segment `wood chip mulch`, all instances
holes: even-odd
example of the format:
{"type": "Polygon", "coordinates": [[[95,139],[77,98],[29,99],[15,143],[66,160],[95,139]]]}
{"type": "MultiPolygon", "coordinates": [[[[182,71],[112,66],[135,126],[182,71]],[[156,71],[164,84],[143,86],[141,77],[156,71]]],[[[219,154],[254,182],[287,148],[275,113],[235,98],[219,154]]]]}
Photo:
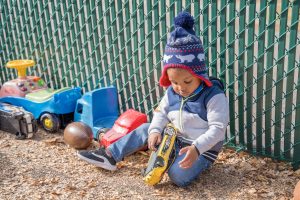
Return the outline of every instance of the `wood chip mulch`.
{"type": "MultiPolygon", "coordinates": [[[[40,128],[34,138],[23,140],[16,140],[12,134],[0,131],[0,199],[113,199],[227,199],[274,199],[278,200],[292,199],[295,186],[300,179],[300,169],[294,172],[288,163],[280,162],[267,158],[256,157],[244,152],[237,153],[231,149],[224,148],[214,166],[202,174],[198,181],[186,188],[180,188],[172,184],[166,174],[160,184],[154,187],[143,184],[141,172],[146,166],[148,160],[149,152],[135,153],[118,164],[118,171],[110,172],[96,167],[78,159],[75,151],[63,142],[63,131],[53,134],[46,133],[40,128]]],[[[90,148],[96,148],[97,144],[93,143],[90,148]]]]}

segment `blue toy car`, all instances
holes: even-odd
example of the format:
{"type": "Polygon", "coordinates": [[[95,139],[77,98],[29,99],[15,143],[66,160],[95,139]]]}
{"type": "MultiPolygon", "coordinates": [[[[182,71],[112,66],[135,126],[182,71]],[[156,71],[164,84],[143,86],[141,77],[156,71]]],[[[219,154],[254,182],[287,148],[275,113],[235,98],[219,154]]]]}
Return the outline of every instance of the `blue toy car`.
{"type": "Polygon", "coordinates": [[[110,86],[91,91],[84,94],[81,99],[78,100],[74,114],[74,122],[82,122],[92,128],[94,140],[99,140],[99,137],[102,132],[105,132],[114,125],[114,121],[115,122],[119,115],[118,108],[118,103],[117,90],[114,86],[110,86]]]}
{"type": "Polygon", "coordinates": [[[7,82],[2,85],[0,92],[0,102],[7,103],[17,106],[23,107],[27,111],[32,113],[35,119],[39,121],[42,125],[44,129],[50,132],[55,132],[62,126],[64,126],[68,123],[73,120],[73,116],[76,105],[77,100],[81,98],[81,88],[77,87],[73,88],[66,87],[59,89],[55,90],[47,87],[45,83],[40,77],[34,76],[26,76],[26,68],[35,65],[34,61],[30,60],[15,60],[7,63],[7,68],[16,68],[18,71],[18,78],[7,82]]]}
{"type": "Polygon", "coordinates": [[[77,99],[81,98],[81,88],[78,87],[74,88],[63,88],[59,90],[54,90],[48,89],[40,91],[35,93],[31,93],[25,97],[13,97],[9,96],[0,98],[0,102],[8,103],[14,105],[22,107],[27,111],[31,112],[36,120],[38,120],[46,131],[52,132],[56,132],[60,127],[64,127],[65,125],[73,120],[73,115],[75,108],[77,99]],[[45,98],[40,98],[43,96],[45,98]]]}

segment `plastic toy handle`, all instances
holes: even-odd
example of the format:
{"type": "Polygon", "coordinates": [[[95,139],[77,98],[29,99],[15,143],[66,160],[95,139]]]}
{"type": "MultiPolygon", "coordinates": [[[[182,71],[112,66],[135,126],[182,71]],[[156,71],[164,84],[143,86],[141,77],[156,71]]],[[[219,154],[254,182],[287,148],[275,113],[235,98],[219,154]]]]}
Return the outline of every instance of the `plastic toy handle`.
{"type": "Polygon", "coordinates": [[[10,68],[14,68],[17,69],[18,73],[18,77],[21,78],[27,77],[26,76],[26,70],[27,68],[35,65],[35,61],[31,60],[12,60],[14,61],[9,61],[6,66],[6,67],[10,68]]]}

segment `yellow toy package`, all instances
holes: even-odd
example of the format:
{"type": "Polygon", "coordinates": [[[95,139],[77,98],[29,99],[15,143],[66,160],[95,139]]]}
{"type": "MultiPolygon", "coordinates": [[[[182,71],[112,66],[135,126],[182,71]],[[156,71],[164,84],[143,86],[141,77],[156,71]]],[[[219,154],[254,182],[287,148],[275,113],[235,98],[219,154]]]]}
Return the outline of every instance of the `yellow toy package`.
{"type": "Polygon", "coordinates": [[[171,124],[168,124],[164,130],[164,135],[161,143],[159,146],[157,151],[151,153],[151,155],[147,165],[147,167],[144,173],[144,179],[143,177],[144,182],[148,184],[149,185],[154,185],[160,182],[165,172],[172,163],[174,161],[175,155],[175,141],[177,133],[177,129],[171,124]]]}

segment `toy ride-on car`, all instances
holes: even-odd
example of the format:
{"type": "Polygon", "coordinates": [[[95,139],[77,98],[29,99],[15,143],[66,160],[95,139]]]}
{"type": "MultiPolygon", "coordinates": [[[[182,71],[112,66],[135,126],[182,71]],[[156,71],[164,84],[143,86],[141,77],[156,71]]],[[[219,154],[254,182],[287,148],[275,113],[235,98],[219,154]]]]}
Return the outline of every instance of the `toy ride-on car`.
{"type": "Polygon", "coordinates": [[[118,103],[117,90],[114,86],[110,86],[91,91],[84,94],[81,99],[78,100],[74,114],[74,122],[81,122],[88,126],[92,129],[94,141],[95,140],[99,141],[101,146],[107,146],[124,136],[139,126],[147,121],[147,116],[144,114],[134,110],[130,109],[125,112],[119,117],[118,107],[118,103]]]}
{"type": "Polygon", "coordinates": [[[60,127],[66,126],[66,124],[73,120],[73,116],[77,100],[81,97],[81,88],[77,87],[73,88],[67,87],[55,90],[47,87],[47,85],[40,77],[34,76],[26,76],[26,69],[29,67],[34,66],[35,62],[32,60],[15,60],[7,63],[7,68],[13,68],[17,69],[18,73],[18,78],[7,82],[2,85],[0,92],[0,102],[6,103],[17,106],[23,107],[26,111],[31,112],[36,120],[40,122],[43,127],[46,131],[53,132],[57,131],[60,127]]]}
{"type": "Polygon", "coordinates": [[[82,98],[77,101],[77,103],[74,114],[74,122],[81,122],[89,126],[92,130],[94,139],[97,141],[101,130],[105,130],[112,127],[119,114],[118,109],[118,103],[117,90],[114,86],[112,86],[101,88],[85,93],[82,98]]]}

